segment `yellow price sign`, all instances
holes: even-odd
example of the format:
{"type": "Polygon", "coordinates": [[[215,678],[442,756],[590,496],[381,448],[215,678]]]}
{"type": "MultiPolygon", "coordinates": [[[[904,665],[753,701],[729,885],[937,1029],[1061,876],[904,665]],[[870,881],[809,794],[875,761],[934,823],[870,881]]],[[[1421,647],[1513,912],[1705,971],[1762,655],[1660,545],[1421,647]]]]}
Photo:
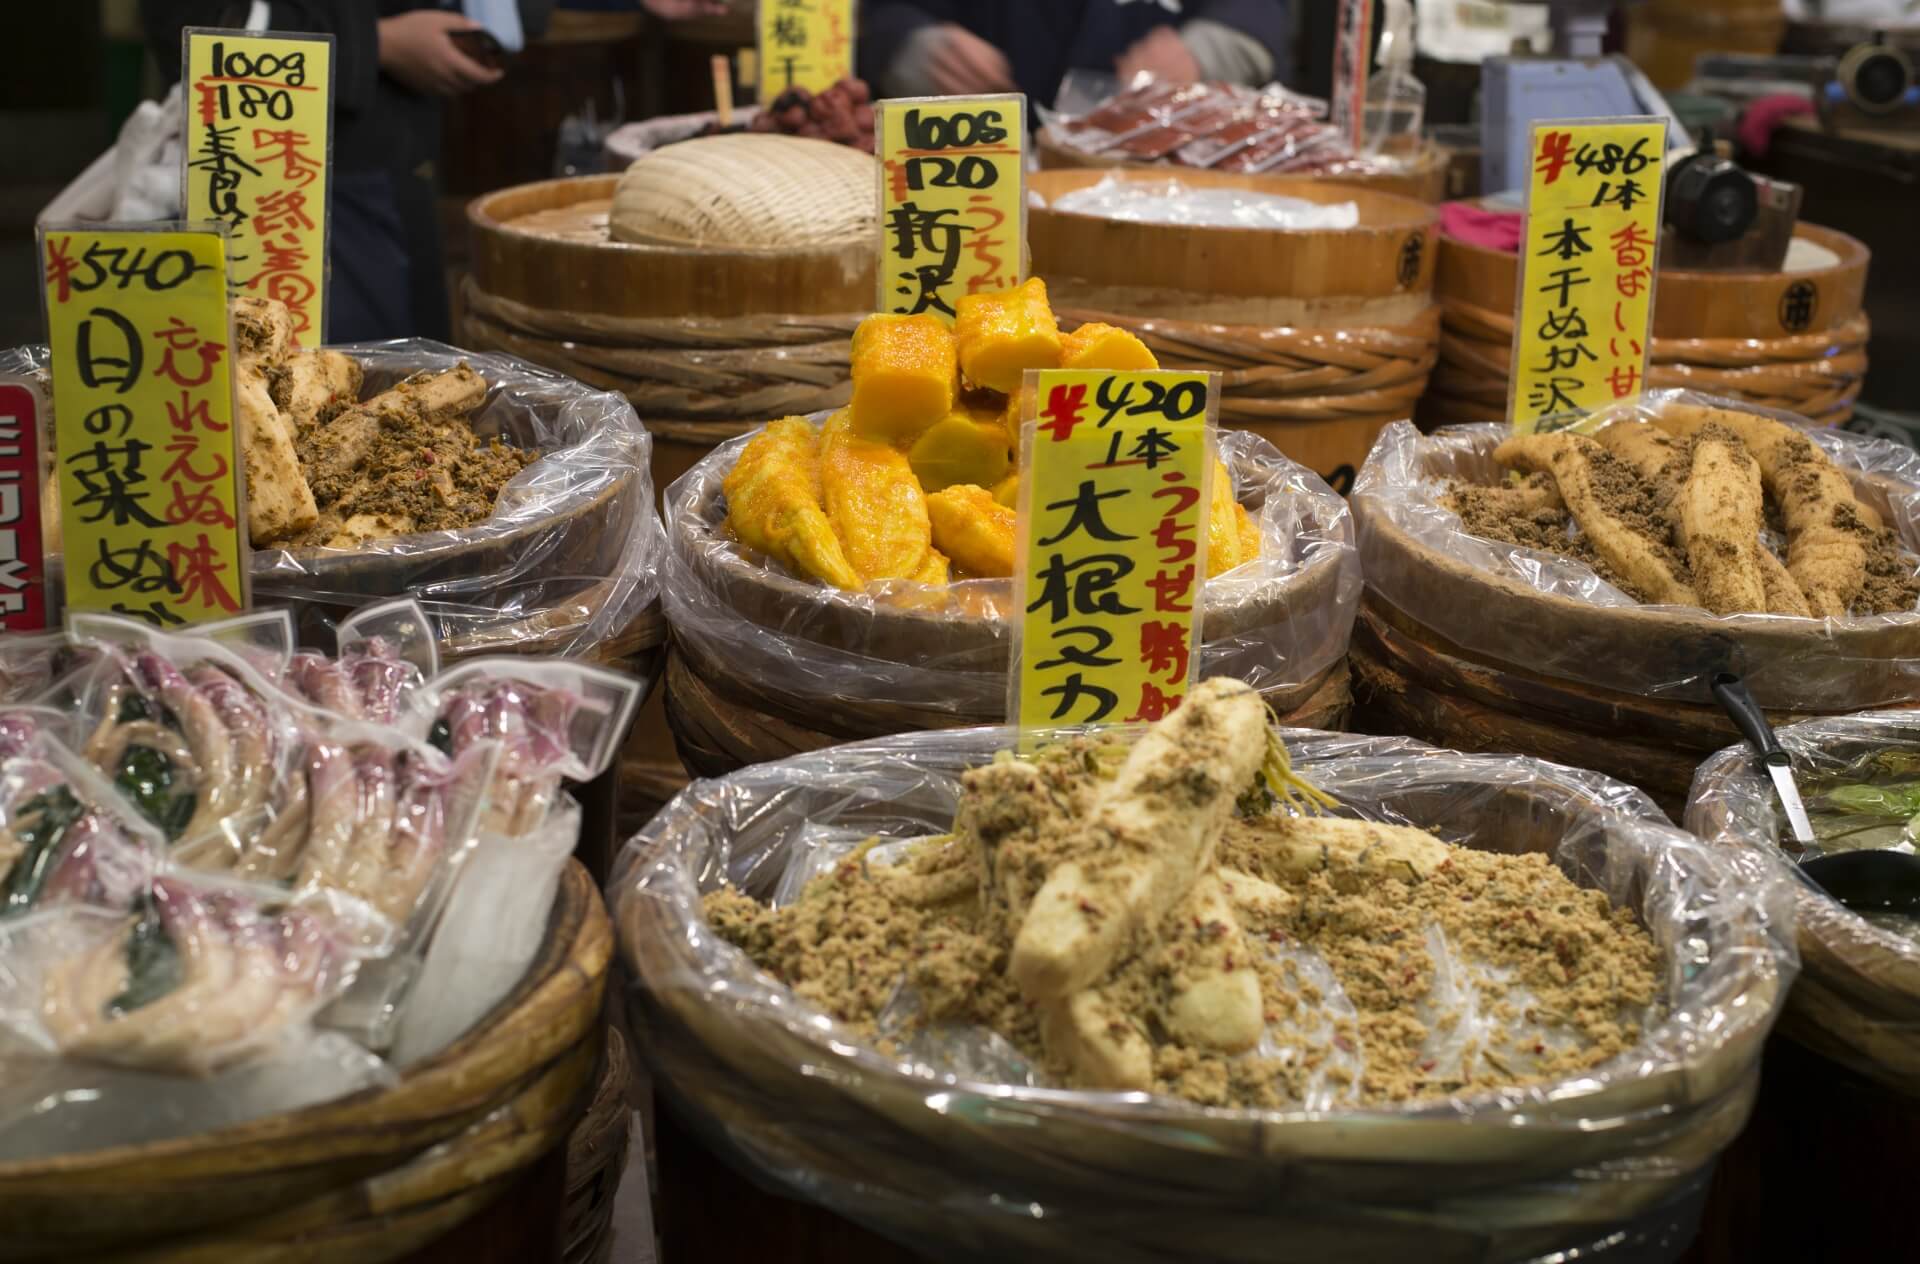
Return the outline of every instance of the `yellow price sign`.
{"type": "Polygon", "coordinates": [[[757,57],[760,105],[766,109],[782,92],[799,87],[817,93],[853,75],[855,21],[852,0],[759,0],[757,57]]]}
{"type": "Polygon", "coordinates": [[[232,275],[237,292],[280,301],[288,307],[296,341],[311,348],[324,344],[326,325],[327,220],[334,43],[331,35],[255,35],[242,31],[189,28],[183,33],[184,107],[183,201],[187,220],[224,223],[231,235],[232,275]]]}
{"type": "Polygon", "coordinates": [[[1583,427],[1588,414],[1644,391],[1664,179],[1667,124],[1665,118],[1628,118],[1592,121],[1535,123],[1531,136],[1531,171],[1522,251],[1508,418],[1516,433],[1583,427]]]}
{"type": "Polygon", "coordinates": [[[1156,720],[1177,706],[1199,669],[1218,374],[1047,370],[1027,373],[1028,415],[1023,424],[1017,579],[1019,634],[1010,684],[1009,713],[1024,728],[1156,720]]]}
{"type": "Polygon", "coordinates": [[[951,323],[960,296],[1017,287],[1025,278],[1025,197],[1026,100],[1020,93],[976,97],[902,98],[877,103],[876,133],[879,168],[880,253],[876,307],[898,315],[931,312],[951,323]]]}
{"type": "Polygon", "coordinates": [[[237,444],[226,236],[216,229],[100,229],[72,226],[43,228],[40,237],[54,405],[56,463],[67,610],[121,613],[164,626],[225,618],[245,608],[249,601],[244,491],[237,444]]]}

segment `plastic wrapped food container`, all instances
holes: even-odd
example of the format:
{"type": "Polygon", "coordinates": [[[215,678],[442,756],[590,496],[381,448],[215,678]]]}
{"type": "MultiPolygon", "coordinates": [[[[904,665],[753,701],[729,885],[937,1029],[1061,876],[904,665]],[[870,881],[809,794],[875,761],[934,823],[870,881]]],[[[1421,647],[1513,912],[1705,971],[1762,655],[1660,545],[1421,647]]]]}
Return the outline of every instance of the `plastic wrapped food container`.
{"type": "MultiPolygon", "coordinates": [[[[1920,1096],[1920,943],[1868,921],[1803,879],[1792,885],[1796,933],[1803,969],[1781,1018],[1782,1034],[1849,1068],[1910,1096],[1920,1096]]],[[[1710,758],[1700,767],[1687,808],[1686,827],[1715,846],[1791,863],[1781,845],[1791,835],[1768,777],[1754,767],[1749,749],[1734,746],[1710,758]]],[[[1804,787],[1810,775],[1840,771],[1856,760],[1885,750],[1920,754],[1920,715],[1880,712],[1812,720],[1775,730],[1804,787]]]]}
{"type": "Polygon", "coordinates": [[[644,1056],[704,1139],[777,1185],[942,1259],[1347,1261],[1409,1259],[1437,1262],[1587,1258],[1664,1260],[1690,1234],[1713,1158],[1743,1126],[1756,1088],[1759,1053],[1795,967],[1786,876],[1769,859],[1705,845],[1670,827],[1640,792],[1597,775],[1523,758],[1460,756],[1408,741],[1283,730],[1295,771],[1341,799],[1343,812],[1427,826],[1448,842],[1549,855],[1570,878],[1635,911],[1665,955],[1667,1015],[1622,1057],[1575,1079],[1410,1108],[1288,1113],[1205,1109],[1162,1097],[1017,1087],[883,1056],[763,974],[702,922],[699,897],[727,880],[766,900],[822,837],[935,835],[950,826],[961,773],[1017,740],[1011,729],[905,735],[814,753],[692,785],[629,845],[612,891],[644,1056]]]}
{"type": "MultiPolygon", "coordinates": [[[[544,454],[506,484],[489,519],[468,528],[395,537],[348,549],[254,549],[251,566],[256,604],[290,607],[307,639],[361,607],[398,596],[413,595],[432,618],[445,657],[503,651],[580,657],[627,636],[657,596],[661,534],[650,481],[651,440],[625,399],[507,356],[468,352],[423,339],[341,346],[364,370],[363,399],[415,373],[469,365],[488,382],[487,398],[468,417],[481,438],[494,437],[544,454]]],[[[30,346],[0,355],[0,372],[29,372],[46,368],[46,348],[30,346]]]]}
{"type": "MultiPolygon", "coordinates": [[[[727,533],[723,482],[749,438],[723,444],[668,490],[669,549],[663,603],[675,636],[675,653],[707,685],[793,723],[848,739],[904,730],[997,721],[1005,717],[1012,580],[973,578],[934,588],[894,580],[853,594],[789,574],[779,564],[744,550],[727,533]]],[[[1219,450],[1262,537],[1262,557],[1206,583],[1202,674],[1238,676],[1262,691],[1282,712],[1302,706],[1341,667],[1361,584],[1346,506],[1319,478],[1249,433],[1222,432],[1219,450]]],[[[669,693],[681,678],[670,672],[669,693]]]]}
{"type": "MultiPolygon", "coordinates": [[[[1720,670],[1739,673],[1766,708],[1824,711],[1853,710],[1920,697],[1920,611],[1858,617],[1815,619],[1758,614],[1714,615],[1700,608],[1638,604],[1575,560],[1467,535],[1457,515],[1438,503],[1450,479],[1487,483],[1499,473],[1491,454],[1509,431],[1495,423],[1446,427],[1428,436],[1401,422],[1384,431],[1357,480],[1352,497],[1368,590],[1401,614],[1474,656],[1524,667],[1526,671],[1655,698],[1710,705],[1709,678],[1720,670]]],[[[1809,438],[1850,477],[1857,495],[1881,514],[1909,550],[1920,552],[1920,456],[1899,444],[1835,430],[1808,429],[1809,438]]],[[[1622,418],[1650,417],[1668,402],[1727,408],[1806,426],[1803,418],[1713,397],[1666,390],[1609,414],[1622,418]]]]}

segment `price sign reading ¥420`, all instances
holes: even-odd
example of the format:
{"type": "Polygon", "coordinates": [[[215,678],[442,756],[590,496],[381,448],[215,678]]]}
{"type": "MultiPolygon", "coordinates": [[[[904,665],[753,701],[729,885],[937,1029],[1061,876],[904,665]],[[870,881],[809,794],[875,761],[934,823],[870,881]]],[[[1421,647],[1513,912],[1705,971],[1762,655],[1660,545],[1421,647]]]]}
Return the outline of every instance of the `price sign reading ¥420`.
{"type": "Polygon", "coordinates": [[[231,269],[236,292],[281,301],[289,308],[295,340],[307,348],[323,345],[326,327],[326,227],[329,190],[333,36],[257,35],[242,31],[189,28],[183,33],[184,109],[183,201],[187,220],[225,223],[231,235],[231,269]]]}
{"type": "Polygon", "coordinates": [[[1579,427],[1587,415],[1616,401],[1637,396],[1644,388],[1664,179],[1667,124],[1665,118],[1627,118],[1595,121],[1546,121],[1533,126],[1526,230],[1523,238],[1509,405],[1510,426],[1519,433],[1579,427]]]}
{"type": "Polygon", "coordinates": [[[244,491],[237,451],[226,238],[220,231],[107,229],[48,226],[40,234],[56,425],[56,461],[67,610],[121,613],[163,626],[224,618],[245,608],[248,598],[244,491]]]}
{"type": "Polygon", "coordinates": [[[877,309],[898,314],[933,312],[951,323],[959,296],[1016,287],[1024,280],[1026,103],[1023,94],[1004,94],[980,97],[904,98],[877,102],[876,135],[880,165],[880,250],[877,309]]]}
{"type": "Polygon", "coordinates": [[[1024,425],[1016,588],[1021,631],[1010,684],[1009,714],[1024,728],[1156,720],[1177,706],[1198,671],[1218,374],[1156,371],[1124,372],[1047,370],[1027,373],[1027,394],[1034,402],[1024,425]]]}
{"type": "Polygon", "coordinates": [[[763,109],[785,90],[803,88],[816,93],[853,74],[854,7],[851,0],[758,0],[758,32],[759,101],[763,109]]]}

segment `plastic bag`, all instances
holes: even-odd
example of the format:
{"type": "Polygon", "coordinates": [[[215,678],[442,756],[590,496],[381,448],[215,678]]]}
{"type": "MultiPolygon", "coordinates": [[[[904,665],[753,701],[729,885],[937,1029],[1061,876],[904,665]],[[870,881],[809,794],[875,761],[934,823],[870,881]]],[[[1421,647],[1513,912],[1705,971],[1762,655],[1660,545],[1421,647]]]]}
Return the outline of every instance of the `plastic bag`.
{"type": "Polygon", "coordinates": [[[74,902],[111,910],[128,908],[150,882],[164,843],[158,831],[133,815],[111,785],[62,743],[67,718],[57,713],[10,707],[0,711],[0,919],[18,916],[35,908],[74,902]]]}
{"type": "MultiPolygon", "coordinates": [[[[1769,777],[1756,768],[1746,747],[1731,747],[1707,759],[1696,774],[1685,818],[1686,827],[1712,844],[1784,863],[1794,874],[1795,925],[1803,969],[1780,1022],[1784,1034],[1847,1067],[1909,1095],[1920,1095],[1920,939],[1876,923],[1844,906],[1799,874],[1783,846],[1791,837],[1769,777]]],[[[1920,759],[1920,714],[1880,712],[1817,719],[1778,728],[1775,735],[1791,756],[1797,780],[1811,799],[1813,779],[1842,772],[1856,760],[1885,751],[1920,759]]]]}
{"type": "Polygon", "coordinates": [[[1450,842],[1550,854],[1570,878],[1637,912],[1666,957],[1665,1015],[1630,1052],[1597,1070],[1551,1084],[1394,1109],[1283,1113],[1214,1110],[1147,1095],[1070,1092],[979,1080],[966,1070],[978,1047],[935,1062],[887,1057],[764,975],[703,923],[698,898],[727,879],[762,899],[833,830],[848,836],[927,836],[947,829],[957,800],[957,775],[1017,741],[1008,728],[905,735],[826,750],[694,783],[629,845],[612,888],[643,1049],[660,1082],[705,1140],[787,1189],[946,1259],[1349,1261],[1407,1259],[1442,1262],[1582,1257],[1665,1260],[1690,1231],[1712,1157],[1745,1122],[1763,1043],[1795,968],[1786,878],[1772,862],[1707,846],[1671,827],[1641,792],[1598,775],[1523,758],[1455,755],[1406,741],[1283,730],[1295,770],[1365,817],[1424,825],[1450,842]]]}
{"type": "MultiPolygon", "coordinates": [[[[256,604],[284,606],[293,612],[304,643],[320,641],[319,633],[361,607],[409,594],[427,611],[446,657],[535,646],[541,654],[580,656],[626,629],[657,597],[662,539],[650,476],[651,439],[626,400],[508,356],[467,352],[426,340],[340,345],[364,370],[363,398],[414,374],[468,364],[488,381],[487,399],[469,416],[477,434],[545,453],[505,485],[491,517],[473,527],[377,540],[353,549],[255,549],[250,563],[256,604]]],[[[45,373],[48,353],[43,345],[0,352],[0,372],[45,373]]]]}
{"type": "MultiPolygon", "coordinates": [[[[703,675],[719,676],[804,726],[841,726],[858,733],[860,720],[836,720],[840,701],[905,709],[929,726],[998,720],[1005,716],[1007,667],[1013,627],[1003,613],[1012,604],[1010,579],[965,579],[937,589],[895,580],[852,594],[788,574],[778,563],[743,551],[727,532],[723,480],[751,435],[720,445],[668,489],[666,510],[669,540],[663,603],[678,644],[703,675]]],[[[1268,692],[1305,687],[1344,658],[1361,587],[1347,505],[1320,478],[1251,433],[1222,431],[1218,447],[1262,536],[1262,557],[1206,582],[1201,676],[1232,675],[1268,692]]]]}
{"type": "MultiPolygon", "coordinates": [[[[1718,671],[1739,672],[1763,707],[1828,711],[1920,696],[1920,612],[1815,620],[1763,614],[1714,615],[1694,607],[1641,605],[1574,559],[1468,535],[1458,515],[1439,504],[1450,480],[1489,483],[1504,475],[1491,453],[1511,431],[1499,424],[1448,425],[1428,435],[1401,421],[1384,429],[1356,480],[1351,499],[1368,589],[1409,618],[1463,649],[1531,671],[1627,692],[1710,704],[1709,678],[1718,671]],[[1493,596],[1516,604],[1538,617],[1525,621],[1488,615],[1493,596]],[[1484,587],[1440,567],[1467,567],[1486,576],[1484,587]],[[1619,622],[1593,620],[1589,607],[1618,608],[1619,622]],[[1553,600],[1519,601],[1528,592],[1553,600]]],[[[1920,551],[1920,454],[1900,445],[1832,429],[1808,429],[1809,438],[1851,478],[1862,500],[1876,508],[1909,551],[1920,551]]],[[[1604,420],[1650,418],[1668,403],[1727,408],[1806,427],[1805,419],[1743,403],[1680,391],[1658,391],[1597,415],[1604,420]]]]}
{"type": "Polygon", "coordinates": [[[433,627],[418,603],[410,598],[362,608],[337,627],[337,657],[306,650],[291,656],[284,683],[297,694],[342,716],[384,724],[396,724],[427,677],[437,674],[439,662],[433,627]]]}
{"type": "Polygon", "coordinates": [[[1059,196],[1052,205],[1056,210],[1115,220],[1209,227],[1230,227],[1273,230],[1346,229],[1358,224],[1357,203],[1318,203],[1277,194],[1222,187],[1188,185],[1176,178],[1152,183],[1124,181],[1108,175],[1099,182],[1059,196]]]}

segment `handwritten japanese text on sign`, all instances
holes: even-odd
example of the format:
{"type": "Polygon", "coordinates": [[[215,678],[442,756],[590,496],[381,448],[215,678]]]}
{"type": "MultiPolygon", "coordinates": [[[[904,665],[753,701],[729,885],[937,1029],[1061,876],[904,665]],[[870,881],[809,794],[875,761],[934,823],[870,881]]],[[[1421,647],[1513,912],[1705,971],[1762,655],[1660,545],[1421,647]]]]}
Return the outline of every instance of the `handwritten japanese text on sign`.
{"type": "Polygon", "coordinates": [[[1007,94],[972,98],[910,98],[878,102],[877,134],[880,163],[881,256],[878,270],[878,309],[899,314],[932,312],[951,322],[958,297],[1018,286],[1024,278],[1026,121],[1024,95],[1007,94]]]}
{"type": "Polygon", "coordinates": [[[256,36],[244,32],[190,28],[183,35],[183,64],[186,68],[183,193],[186,219],[223,222],[231,233],[233,280],[239,292],[281,301],[289,308],[295,340],[309,348],[323,344],[325,327],[326,210],[328,203],[333,38],[329,36],[256,36]]]}
{"type": "Polygon", "coordinates": [[[758,25],[759,101],[764,108],[783,92],[796,87],[818,92],[853,74],[854,7],[850,0],[758,0],[758,25]]]}
{"type": "Polygon", "coordinates": [[[41,509],[40,427],[46,412],[43,392],[33,380],[17,377],[0,377],[0,632],[34,631],[46,627],[41,509]]]}
{"type": "Polygon", "coordinates": [[[56,452],[67,609],[125,614],[165,625],[227,617],[245,607],[248,595],[243,488],[237,459],[225,237],[217,231],[91,230],[77,227],[44,229],[41,238],[56,425],[56,452]]]}
{"type": "Polygon", "coordinates": [[[1601,407],[1642,393],[1644,382],[1665,166],[1666,120],[1633,118],[1593,122],[1541,122],[1532,129],[1532,164],[1513,357],[1509,420],[1517,432],[1566,428],[1601,407]]]}
{"type": "Polygon", "coordinates": [[[1017,576],[1022,624],[1009,710],[1026,727],[1155,720],[1176,707],[1198,668],[1212,457],[1213,375],[1207,373],[1050,371],[1027,374],[1036,415],[1025,423],[1017,576]]]}

